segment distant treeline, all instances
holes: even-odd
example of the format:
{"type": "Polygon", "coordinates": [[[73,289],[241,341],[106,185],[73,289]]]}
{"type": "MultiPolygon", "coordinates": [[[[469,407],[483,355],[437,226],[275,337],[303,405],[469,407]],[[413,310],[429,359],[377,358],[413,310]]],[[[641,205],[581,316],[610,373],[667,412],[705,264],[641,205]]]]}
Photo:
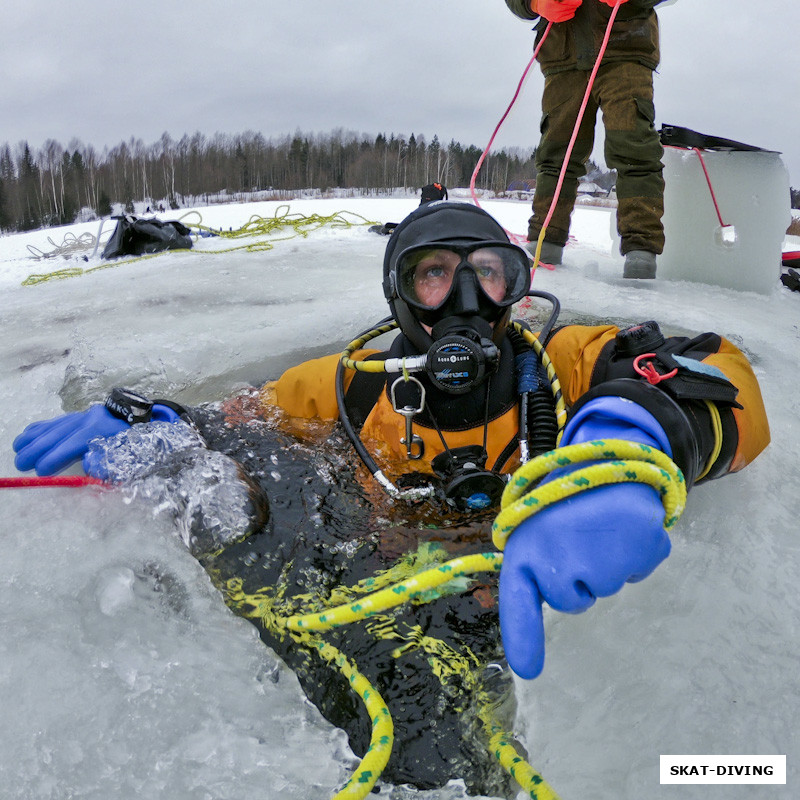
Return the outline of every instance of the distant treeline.
{"type": "MultiPolygon", "coordinates": [[[[102,151],[74,140],[66,147],[51,138],[39,149],[32,149],[25,140],[13,148],[7,144],[0,147],[0,230],[20,231],[109,215],[114,205],[132,210],[134,201],[157,207],[165,203],[177,209],[186,197],[257,192],[267,190],[293,192],[304,189],[355,188],[371,191],[401,187],[418,188],[438,180],[448,186],[467,186],[483,150],[473,145],[465,147],[455,141],[443,146],[436,135],[428,142],[423,135],[362,135],[340,131],[324,134],[298,134],[270,140],[258,133],[207,137],[199,132],[176,141],[166,133],[156,142],[148,145],[134,138],[102,151]]],[[[534,180],[533,150],[511,149],[489,153],[483,164],[476,184],[480,188],[500,192],[515,182],[534,180]]]]}
{"type": "MultiPolygon", "coordinates": [[[[36,151],[23,141],[13,148],[7,144],[0,146],[0,231],[21,231],[110,215],[113,209],[133,211],[134,202],[155,208],[166,204],[175,210],[202,197],[248,195],[261,191],[289,197],[303,190],[355,189],[373,194],[400,188],[417,189],[436,180],[449,187],[467,187],[483,150],[473,145],[465,146],[453,140],[444,146],[436,135],[428,142],[423,135],[365,135],[339,130],[326,134],[304,134],[268,139],[256,132],[208,137],[198,132],[176,141],[166,133],[150,146],[135,138],[102,151],[73,139],[66,148],[52,138],[36,151]]],[[[507,191],[531,189],[535,182],[534,149],[513,148],[490,152],[483,163],[476,182],[477,188],[500,194],[507,191]]],[[[588,178],[606,191],[615,183],[615,173],[602,170],[589,161],[588,178]]],[[[800,206],[800,192],[792,188],[792,207],[800,206]]]]}

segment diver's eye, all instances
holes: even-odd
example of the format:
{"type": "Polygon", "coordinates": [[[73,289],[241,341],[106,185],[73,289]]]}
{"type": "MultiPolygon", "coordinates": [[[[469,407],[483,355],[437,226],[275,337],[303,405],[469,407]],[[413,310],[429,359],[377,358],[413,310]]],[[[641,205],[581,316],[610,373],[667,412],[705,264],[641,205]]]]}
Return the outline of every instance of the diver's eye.
{"type": "Polygon", "coordinates": [[[428,266],[422,266],[418,269],[420,272],[420,277],[424,280],[439,279],[444,277],[446,273],[445,267],[442,265],[430,265],[428,266]]]}
{"type": "Polygon", "coordinates": [[[475,265],[475,271],[481,281],[498,281],[502,279],[502,274],[496,267],[488,265],[475,265]]]}
{"type": "Polygon", "coordinates": [[[484,248],[473,251],[467,259],[472,266],[481,281],[493,282],[503,280],[504,276],[503,262],[501,257],[496,251],[489,248],[484,248]]]}

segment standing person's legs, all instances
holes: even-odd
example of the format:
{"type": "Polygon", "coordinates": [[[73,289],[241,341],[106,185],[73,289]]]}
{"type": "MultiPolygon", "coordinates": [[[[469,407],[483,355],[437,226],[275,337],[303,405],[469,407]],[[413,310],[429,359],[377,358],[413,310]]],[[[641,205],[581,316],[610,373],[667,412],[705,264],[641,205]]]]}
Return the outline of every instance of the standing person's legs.
{"type": "MultiPolygon", "coordinates": [[[[588,82],[588,72],[572,70],[551,75],[546,78],[542,101],[541,138],[535,154],[537,173],[532,215],[529,221],[528,240],[536,243],[551,206],[569,142],[571,138],[588,82]]],[[[571,213],[577,196],[578,179],[585,174],[585,166],[593,147],[597,104],[590,98],[568,165],[559,198],[545,234],[545,243],[552,245],[549,250],[559,256],[555,263],[560,263],[560,250],[568,240],[571,213]]]]}
{"type": "Polygon", "coordinates": [[[621,240],[621,253],[625,255],[635,251],[652,254],[653,278],[655,274],[655,255],[664,252],[664,233],[662,218],[664,212],[663,149],[654,124],[655,116],[652,70],[637,63],[617,63],[604,66],[599,70],[595,86],[595,95],[602,110],[605,130],[605,158],[608,167],[617,170],[617,225],[621,240]]]}

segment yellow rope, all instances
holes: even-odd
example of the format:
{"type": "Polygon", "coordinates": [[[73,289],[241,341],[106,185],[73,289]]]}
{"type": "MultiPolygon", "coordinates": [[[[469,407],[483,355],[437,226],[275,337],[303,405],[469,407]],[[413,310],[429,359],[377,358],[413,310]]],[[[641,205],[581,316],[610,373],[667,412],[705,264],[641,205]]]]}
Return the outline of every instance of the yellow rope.
{"type": "Polygon", "coordinates": [[[336,665],[350,684],[352,690],[362,699],[371,721],[372,729],[370,745],[358,767],[342,789],[334,795],[333,800],[362,800],[372,789],[386,765],[390,756],[394,738],[393,723],[389,710],[380,694],[346,657],[337,648],[317,637],[309,637],[309,643],[313,645],[325,660],[336,665]]]}
{"type": "Polygon", "coordinates": [[[699,481],[704,478],[710,471],[720,454],[722,447],[723,434],[721,417],[717,406],[713,403],[706,400],[705,403],[709,411],[714,435],[714,447],[705,468],[697,478],[695,482],[699,481]]]}
{"type": "Polygon", "coordinates": [[[590,442],[558,448],[542,455],[519,468],[506,487],[501,499],[501,511],[493,523],[492,536],[495,546],[502,551],[511,532],[526,519],[548,506],[565,498],[598,486],[614,483],[635,482],[645,483],[659,491],[665,510],[664,528],[671,529],[685,508],[686,486],[682,473],[670,458],[656,448],[628,441],[611,439],[590,442]],[[533,483],[555,469],[599,459],[604,462],[578,469],[528,491],[533,483]]]}
{"type": "Polygon", "coordinates": [[[499,571],[502,560],[501,554],[489,553],[462,557],[450,561],[437,567],[418,574],[393,586],[378,591],[354,602],[321,612],[307,615],[294,615],[283,620],[284,627],[295,631],[308,630],[323,631],[368,618],[381,612],[421,597],[424,593],[465,575],[484,570],[499,571]]]}
{"type": "MultiPolygon", "coordinates": [[[[540,263],[541,255],[546,229],[546,225],[544,225],[541,230],[536,245],[533,263],[531,269],[531,277],[533,277],[540,263]]],[[[551,208],[555,207],[558,198],[556,195],[553,199],[551,208]]]]}
{"type": "MultiPolygon", "coordinates": [[[[431,597],[426,595],[449,584],[469,574],[487,571],[498,572],[502,564],[502,553],[484,553],[457,558],[413,576],[392,586],[381,589],[361,599],[320,612],[267,619],[262,616],[262,622],[271,622],[302,636],[308,636],[310,631],[322,631],[377,616],[382,612],[408,602],[425,602],[431,597]]],[[[512,737],[495,722],[489,708],[489,704],[485,703],[479,714],[490,740],[490,749],[503,767],[534,800],[557,800],[557,795],[538,772],[519,756],[511,741],[512,737]]],[[[467,662],[453,653],[441,653],[443,643],[424,636],[419,630],[406,637],[411,643],[397,649],[396,656],[417,645],[429,652],[461,662],[460,672],[467,672],[467,662]]],[[[367,770],[369,777],[352,777],[345,788],[350,794],[337,794],[334,799],[363,800],[379,776],[371,763],[367,770]]],[[[373,729],[369,755],[375,752],[384,753],[383,747],[389,737],[388,749],[390,753],[393,736],[380,727],[385,717],[371,714],[373,729]],[[378,739],[380,747],[375,744],[378,739]]],[[[372,695],[380,695],[369,686],[364,677],[361,686],[372,695]]],[[[367,756],[358,771],[363,773],[367,756]]],[[[342,669],[342,664],[338,658],[334,661],[342,669]]],[[[351,679],[354,690],[358,690],[351,679]]]]}
{"type": "Polygon", "coordinates": [[[540,773],[518,754],[511,741],[512,737],[502,729],[491,719],[484,720],[484,726],[490,736],[489,747],[506,772],[519,784],[532,800],[559,800],[558,796],[545,780],[540,773]]]}
{"type": "MultiPolygon", "coordinates": [[[[489,738],[490,751],[532,800],[559,800],[557,795],[540,774],[517,753],[510,736],[494,720],[491,703],[472,669],[477,660],[470,650],[465,657],[414,626],[404,635],[383,612],[407,602],[425,603],[449,591],[464,591],[463,577],[477,572],[501,570],[503,553],[483,553],[456,558],[387,586],[386,582],[402,575],[410,568],[436,559],[438,554],[421,548],[419,553],[400,562],[382,576],[363,580],[354,587],[337,589],[332,597],[356,599],[313,613],[282,616],[275,611],[279,603],[285,607],[284,590],[264,589],[251,595],[243,592],[241,578],[228,581],[226,589],[227,602],[242,615],[256,620],[279,637],[288,633],[295,641],[315,648],[323,658],[339,667],[366,706],[372,725],[370,746],[359,767],[334,800],[362,800],[370,792],[389,759],[394,738],[390,713],[379,693],[341,652],[314,634],[372,617],[368,627],[374,635],[406,641],[394,651],[395,658],[414,648],[422,648],[429,656],[432,667],[443,684],[458,672],[478,699],[478,715],[489,738]]],[[[634,481],[653,486],[659,491],[665,510],[664,528],[671,529],[684,509],[687,489],[681,472],[668,456],[653,447],[621,440],[600,440],[555,449],[523,465],[512,477],[502,496],[501,510],[493,526],[493,541],[501,551],[510,534],[519,524],[540,509],[579,492],[607,484],[634,481]],[[531,485],[556,469],[597,460],[604,462],[584,467],[531,490],[531,485]]]]}
{"type": "MultiPolygon", "coordinates": [[[[443,683],[449,670],[463,672],[470,687],[479,688],[468,667],[470,661],[413,627],[409,635],[401,635],[386,618],[377,618],[382,612],[408,602],[427,602],[448,589],[463,591],[463,576],[484,571],[499,572],[503,553],[483,553],[456,558],[412,576],[393,585],[385,586],[388,575],[402,574],[416,559],[387,571],[386,577],[366,579],[351,589],[336,590],[339,597],[353,597],[378,586],[382,588],[344,604],[313,613],[283,617],[275,613],[275,606],[284,597],[267,589],[255,594],[244,594],[239,578],[228,582],[228,602],[246,616],[260,620],[264,627],[279,634],[288,631],[297,641],[316,647],[322,657],[338,666],[364,702],[372,720],[371,745],[360,766],[334,800],[362,800],[371,791],[390,755],[394,736],[388,709],[377,691],[343,654],[310,632],[321,632],[357,621],[376,618],[380,634],[409,642],[396,650],[396,655],[419,646],[443,664],[438,676],[443,683]]],[[[686,488],[682,473],[670,458],[655,448],[622,440],[600,440],[555,449],[523,465],[512,477],[501,498],[501,510],[492,528],[493,541],[501,551],[512,531],[524,520],[547,506],[580,492],[611,483],[638,482],[652,486],[659,492],[665,509],[664,527],[669,530],[681,515],[686,501],[686,488]],[[530,490],[532,484],[556,469],[597,460],[604,462],[587,466],[530,490]]],[[[557,795],[540,774],[517,753],[508,734],[494,721],[490,702],[478,691],[480,701],[479,716],[489,737],[491,751],[532,800],[559,800],[557,795]]],[[[436,557],[428,551],[419,554],[420,563],[436,557]]]]}
{"type": "Polygon", "coordinates": [[[322,227],[345,228],[356,226],[377,224],[360,215],[350,211],[338,211],[330,215],[290,213],[289,205],[278,206],[273,217],[262,217],[254,214],[241,228],[230,231],[215,230],[202,224],[202,218],[197,211],[186,212],[181,221],[196,214],[199,221],[195,223],[183,223],[190,227],[209,232],[222,239],[237,239],[245,237],[266,236],[270,238],[222,249],[189,249],[167,250],[88,268],[72,267],[41,274],[33,273],[22,282],[23,286],[36,285],[47,281],[81,276],[100,270],[112,268],[166,255],[172,252],[192,253],[198,255],[215,255],[237,251],[256,252],[272,250],[275,242],[289,240],[298,236],[305,237],[322,227]],[[273,235],[285,228],[292,228],[294,232],[279,238],[273,235]]]}

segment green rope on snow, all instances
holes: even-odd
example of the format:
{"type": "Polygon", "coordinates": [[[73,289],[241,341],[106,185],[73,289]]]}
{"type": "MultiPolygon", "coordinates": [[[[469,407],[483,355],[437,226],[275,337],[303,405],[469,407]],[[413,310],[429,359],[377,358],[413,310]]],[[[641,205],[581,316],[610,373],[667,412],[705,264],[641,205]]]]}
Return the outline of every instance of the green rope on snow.
{"type": "Polygon", "coordinates": [[[23,286],[37,285],[49,281],[77,277],[101,270],[112,268],[162,256],[172,252],[182,252],[200,255],[215,255],[237,251],[258,252],[272,250],[276,241],[286,241],[299,236],[305,238],[311,233],[324,227],[347,229],[356,226],[377,224],[356,213],[344,210],[338,211],[330,215],[291,213],[289,204],[277,206],[273,218],[254,215],[240,228],[229,231],[216,230],[202,224],[202,217],[198,211],[189,211],[179,219],[188,227],[210,233],[219,238],[234,240],[244,238],[265,237],[244,244],[218,249],[195,249],[168,250],[87,268],[71,267],[46,273],[33,273],[22,282],[23,286]],[[286,229],[290,229],[292,233],[282,236],[275,236],[286,229]],[[197,222],[184,221],[196,215],[197,222]]]}

